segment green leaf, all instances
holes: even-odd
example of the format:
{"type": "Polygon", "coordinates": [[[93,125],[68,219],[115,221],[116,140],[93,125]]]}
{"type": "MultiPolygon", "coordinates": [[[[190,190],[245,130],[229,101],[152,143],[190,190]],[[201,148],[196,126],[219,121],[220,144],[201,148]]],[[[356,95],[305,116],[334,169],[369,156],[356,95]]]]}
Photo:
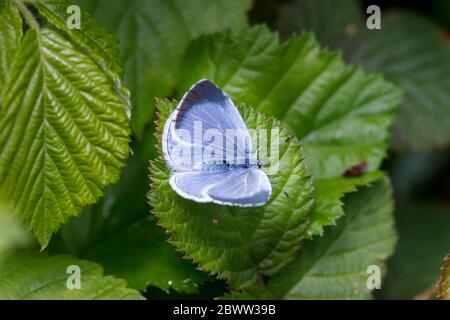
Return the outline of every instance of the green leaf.
{"type": "Polygon", "coordinates": [[[450,300],[450,254],[448,254],[444,260],[444,263],[442,268],[441,277],[438,286],[438,290],[439,298],[443,300],[450,300]]]}
{"type": "Polygon", "coordinates": [[[362,64],[368,69],[384,73],[388,79],[401,86],[405,91],[405,99],[400,108],[396,123],[394,127],[392,145],[398,149],[429,149],[435,146],[449,145],[450,141],[450,107],[448,103],[450,96],[450,79],[448,75],[450,71],[450,46],[443,41],[442,31],[430,22],[420,16],[406,12],[393,12],[383,15],[382,32],[372,32],[360,26],[360,32],[355,34],[344,46],[344,50],[349,61],[362,64]]]}
{"type": "MultiPolygon", "coordinates": [[[[8,74],[15,54],[20,44],[20,41],[22,37],[22,21],[19,13],[17,9],[11,5],[7,5],[4,9],[0,9],[0,58],[0,97],[2,94],[8,74]]],[[[1,100],[0,102],[0,109],[1,107],[1,100]]]]}
{"type": "Polygon", "coordinates": [[[118,41],[113,34],[109,33],[105,28],[101,26],[84,10],[82,10],[80,19],[81,25],[81,29],[70,29],[67,25],[67,20],[70,16],[67,12],[67,8],[72,4],[65,0],[28,0],[37,8],[39,13],[47,19],[52,24],[67,34],[71,40],[79,45],[108,73],[113,77],[117,75],[122,76],[123,73],[118,45],[118,41]]]}
{"type": "MultiPolygon", "coordinates": [[[[321,50],[313,36],[308,34],[293,37],[287,43],[280,43],[277,35],[270,32],[262,25],[238,32],[228,32],[200,38],[191,45],[186,54],[179,93],[180,96],[193,83],[202,78],[208,78],[220,86],[238,103],[245,103],[266,114],[275,117],[285,123],[303,144],[307,163],[317,185],[325,178],[325,184],[335,184],[338,190],[347,191],[355,189],[348,185],[353,181],[355,186],[380,177],[377,171],[386,152],[389,127],[394,119],[395,108],[401,98],[401,92],[393,85],[383,80],[380,76],[366,73],[360,68],[345,66],[339,54],[321,50]],[[368,162],[368,173],[374,173],[362,179],[342,179],[343,171],[363,160],[368,162]],[[337,187],[338,182],[344,183],[342,187],[337,187]]],[[[310,235],[321,234],[323,225],[327,225],[343,214],[339,199],[344,192],[328,197],[326,193],[315,205],[310,235]]]]}
{"type": "Polygon", "coordinates": [[[177,81],[182,56],[190,41],[203,34],[230,28],[238,28],[246,24],[246,18],[245,14],[251,4],[250,0],[209,1],[199,0],[148,0],[144,1],[138,0],[125,1],[93,0],[82,1],[78,0],[79,3],[92,10],[94,17],[116,35],[120,41],[120,47],[125,65],[125,82],[133,94],[133,109],[132,122],[134,131],[140,138],[146,124],[150,123],[153,116],[154,97],[167,97],[172,93],[177,81]]]}
{"type": "Polygon", "coordinates": [[[269,281],[265,288],[257,287],[247,291],[226,297],[230,299],[357,299],[365,299],[370,298],[370,290],[365,286],[369,275],[366,271],[369,265],[378,265],[383,275],[385,271],[385,259],[393,253],[396,237],[392,212],[393,208],[392,189],[386,179],[384,179],[345,197],[345,209],[346,215],[338,220],[337,225],[325,229],[323,238],[316,238],[312,241],[306,241],[297,258],[273,277],[269,281]]]}
{"type": "Polygon", "coordinates": [[[282,6],[279,15],[278,29],[284,37],[289,37],[292,33],[303,31],[314,32],[316,36],[321,44],[335,48],[344,37],[346,33],[351,32],[355,26],[355,17],[360,17],[360,7],[358,1],[348,0],[341,1],[327,0],[297,0],[282,6]]]}
{"type": "Polygon", "coordinates": [[[50,257],[43,254],[32,253],[28,252],[15,252],[5,256],[0,263],[0,299],[7,300],[82,300],[98,300],[107,299],[121,300],[125,299],[140,300],[144,299],[137,291],[126,288],[126,282],[109,276],[104,276],[102,268],[97,264],[63,255],[50,257]],[[67,272],[67,268],[74,265],[80,267],[81,273],[81,289],[77,290],[68,290],[67,285],[68,278],[71,274],[67,272]]]}
{"type": "Polygon", "coordinates": [[[149,182],[147,176],[142,174],[148,169],[148,160],[155,158],[155,138],[152,130],[148,130],[145,138],[141,141],[135,141],[132,146],[133,154],[129,159],[126,168],[122,173],[118,184],[109,187],[104,198],[94,206],[86,208],[79,219],[71,219],[68,224],[63,227],[49,249],[52,253],[68,252],[78,257],[101,263],[107,273],[127,280],[131,288],[143,290],[151,285],[167,291],[171,288],[179,292],[190,293],[197,293],[199,284],[209,279],[207,275],[195,269],[194,265],[177,253],[174,247],[168,243],[168,237],[149,215],[146,194],[149,182]]]}
{"type": "Polygon", "coordinates": [[[358,186],[364,186],[379,179],[384,176],[384,173],[380,171],[375,171],[373,172],[367,173],[360,177],[340,177],[324,179],[319,179],[315,180],[315,203],[312,214],[311,222],[307,232],[308,238],[312,238],[315,235],[323,235],[323,226],[333,225],[338,218],[344,215],[343,203],[341,199],[343,195],[357,191],[358,186]]]}
{"type": "Polygon", "coordinates": [[[450,237],[450,210],[447,206],[436,203],[410,203],[409,205],[398,209],[396,213],[396,225],[399,235],[399,240],[395,255],[388,262],[388,272],[381,292],[380,297],[384,299],[411,299],[423,292],[433,287],[439,279],[439,270],[441,266],[442,260],[449,251],[450,237]]]}
{"type": "Polygon", "coordinates": [[[114,83],[97,64],[74,45],[51,29],[36,29],[34,25],[26,34],[21,43],[11,68],[2,99],[3,110],[0,120],[0,175],[1,187],[7,191],[20,216],[34,233],[43,247],[47,245],[53,233],[71,216],[78,216],[82,207],[96,202],[103,193],[105,186],[116,181],[128,155],[129,127],[127,114],[127,102],[122,95],[117,93],[119,83],[114,83]]]}
{"type": "MultiPolygon", "coordinates": [[[[272,135],[270,141],[273,147],[279,147],[279,161],[272,161],[270,165],[278,167],[278,171],[269,178],[272,184],[273,192],[268,204],[263,207],[253,208],[240,208],[208,204],[201,204],[181,198],[172,189],[168,183],[170,172],[161,158],[152,162],[150,168],[151,188],[149,197],[154,213],[160,220],[160,224],[172,233],[171,242],[187,254],[189,258],[199,263],[202,269],[216,274],[220,277],[229,279],[231,285],[236,288],[250,285],[262,280],[262,276],[273,274],[289,262],[298,250],[303,236],[307,229],[310,210],[312,203],[312,182],[306,173],[301,148],[294,137],[290,138],[287,132],[278,121],[265,117],[249,108],[240,108],[241,113],[248,129],[279,129],[279,139],[272,135]]],[[[171,111],[175,108],[175,102],[159,101],[160,116],[158,120],[159,138],[164,124],[171,111]]]]}

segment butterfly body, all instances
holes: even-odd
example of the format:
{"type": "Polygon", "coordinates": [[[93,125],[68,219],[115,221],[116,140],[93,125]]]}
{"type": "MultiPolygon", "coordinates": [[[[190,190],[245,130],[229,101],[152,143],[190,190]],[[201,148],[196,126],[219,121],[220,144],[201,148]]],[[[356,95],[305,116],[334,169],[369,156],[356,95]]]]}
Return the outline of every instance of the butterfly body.
{"type": "Polygon", "coordinates": [[[171,171],[170,184],[179,195],[187,199],[202,203],[214,203],[224,205],[246,207],[252,207],[264,205],[269,200],[271,193],[271,184],[266,174],[262,171],[260,162],[253,154],[250,136],[247,128],[242,118],[230,98],[209,80],[201,80],[188,91],[167,120],[163,132],[162,147],[165,160],[171,171]]]}
{"type": "Polygon", "coordinates": [[[241,169],[248,169],[257,168],[259,169],[258,165],[250,164],[231,164],[225,163],[219,164],[215,163],[211,164],[203,163],[201,169],[204,172],[212,172],[229,170],[231,171],[241,169]]]}

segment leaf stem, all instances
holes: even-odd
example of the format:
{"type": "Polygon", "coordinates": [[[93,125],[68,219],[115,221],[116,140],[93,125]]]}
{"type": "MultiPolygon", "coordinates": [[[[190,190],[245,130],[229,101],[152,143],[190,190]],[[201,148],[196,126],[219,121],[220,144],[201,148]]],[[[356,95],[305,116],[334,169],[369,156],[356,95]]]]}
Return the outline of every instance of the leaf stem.
{"type": "Polygon", "coordinates": [[[26,6],[21,0],[12,0],[12,1],[16,6],[19,10],[23,16],[26,22],[29,27],[34,29],[38,32],[40,28],[39,23],[36,19],[33,14],[26,6]]]}
{"type": "Polygon", "coordinates": [[[425,291],[419,294],[414,297],[414,300],[431,300],[435,298],[436,298],[437,290],[437,283],[434,283],[431,288],[429,288],[425,291]]]}

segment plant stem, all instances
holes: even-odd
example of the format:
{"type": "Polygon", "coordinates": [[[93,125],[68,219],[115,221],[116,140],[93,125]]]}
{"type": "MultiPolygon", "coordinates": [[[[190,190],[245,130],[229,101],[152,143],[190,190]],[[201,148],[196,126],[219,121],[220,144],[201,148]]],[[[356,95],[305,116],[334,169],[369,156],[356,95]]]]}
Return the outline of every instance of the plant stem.
{"type": "Polygon", "coordinates": [[[40,27],[38,22],[35,18],[33,14],[26,6],[21,0],[12,0],[12,1],[16,6],[19,10],[25,19],[26,23],[29,27],[34,29],[39,32],[40,27]]]}

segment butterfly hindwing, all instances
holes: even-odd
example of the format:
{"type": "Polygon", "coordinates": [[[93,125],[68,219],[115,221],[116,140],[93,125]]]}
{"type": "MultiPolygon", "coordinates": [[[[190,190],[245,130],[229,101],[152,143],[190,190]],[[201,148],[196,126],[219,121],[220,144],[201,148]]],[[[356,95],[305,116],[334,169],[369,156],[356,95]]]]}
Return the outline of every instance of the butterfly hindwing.
{"type": "Polygon", "coordinates": [[[271,187],[270,182],[263,170],[239,168],[240,169],[212,172],[184,172],[174,173],[171,178],[170,183],[173,189],[179,194],[185,198],[199,202],[210,202],[225,205],[230,205],[246,207],[263,205],[267,202],[271,194],[271,187]]]}
{"type": "Polygon", "coordinates": [[[209,189],[208,194],[214,203],[246,207],[251,206],[259,206],[265,204],[271,196],[271,184],[266,174],[262,170],[255,168],[248,169],[246,168],[240,168],[233,171],[230,175],[230,179],[222,181],[209,189]]]}

